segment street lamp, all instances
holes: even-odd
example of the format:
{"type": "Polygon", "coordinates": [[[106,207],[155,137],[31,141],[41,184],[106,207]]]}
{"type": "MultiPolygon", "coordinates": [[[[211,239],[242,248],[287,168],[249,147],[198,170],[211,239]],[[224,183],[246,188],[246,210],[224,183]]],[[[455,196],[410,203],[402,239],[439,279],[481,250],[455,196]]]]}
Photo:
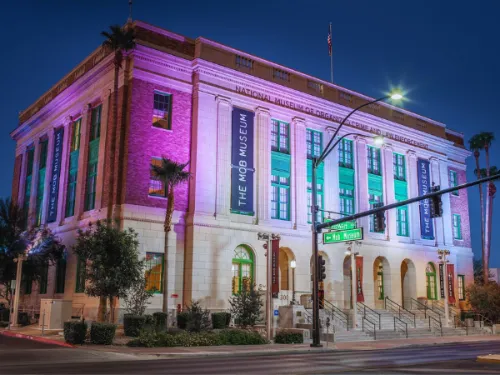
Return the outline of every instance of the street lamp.
{"type": "Polygon", "coordinates": [[[387,95],[378,99],[370,101],[361,105],[354,109],[344,118],[335,131],[335,132],[325,148],[319,157],[313,157],[312,162],[312,188],[311,211],[313,220],[312,231],[313,269],[313,341],[311,345],[313,347],[321,347],[320,338],[319,311],[319,298],[318,294],[319,290],[318,279],[318,234],[321,230],[316,226],[320,223],[317,222],[317,213],[319,209],[317,199],[317,169],[323,161],[343,138],[339,139],[332,145],[336,138],[340,130],[347,120],[356,112],[362,108],[374,103],[391,99],[396,100],[400,100],[404,97],[399,92],[395,92],[390,95],[387,95]]]}
{"type": "Polygon", "coordinates": [[[444,303],[445,323],[445,327],[448,327],[449,323],[449,316],[448,293],[449,281],[448,279],[447,264],[449,261],[446,257],[450,255],[450,250],[438,250],[437,253],[441,264],[443,264],[443,270],[444,276],[443,274],[444,299],[445,299],[444,303]]]}
{"type": "Polygon", "coordinates": [[[294,305],[296,304],[295,297],[295,275],[296,261],[295,259],[290,261],[290,266],[292,270],[292,299],[291,304],[294,305]]]}

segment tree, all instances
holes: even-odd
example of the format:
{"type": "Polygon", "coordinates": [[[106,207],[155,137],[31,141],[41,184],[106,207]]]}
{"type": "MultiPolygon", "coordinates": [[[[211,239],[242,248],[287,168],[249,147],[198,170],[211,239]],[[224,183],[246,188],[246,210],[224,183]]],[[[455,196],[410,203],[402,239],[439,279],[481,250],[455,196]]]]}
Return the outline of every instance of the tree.
{"type": "Polygon", "coordinates": [[[248,289],[244,288],[240,293],[231,297],[229,301],[231,314],[234,316],[235,320],[241,327],[245,328],[249,326],[253,328],[261,316],[261,310],[263,306],[262,296],[263,294],[261,287],[256,290],[254,284],[248,289]]]}
{"type": "Polygon", "coordinates": [[[167,205],[164,226],[164,230],[165,234],[164,239],[164,274],[163,297],[163,312],[168,314],[168,254],[169,236],[172,229],[172,219],[175,206],[175,187],[182,183],[186,182],[190,177],[190,173],[183,170],[189,163],[178,163],[163,156],[160,165],[151,165],[152,170],[157,179],[163,182],[165,189],[165,194],[167,197],[167,205]]]}
{"type": "Polygon", "coordinates": [[[124,298],[124,302],[126,313],[141,316],[145,314],[146,306],[150,304],[149,300],[151,299],[156,290],[152,289],[147,290],[147,279],[143,277],[132,285],[130,289],[127,292],[124,298]]]}
{"type": "MultiPolygon", "coordinates": [[[[488,260],[486,255],[485,240],[485,231],[484,200],[482,184],[479,184],[480,209],[481,221],[481,240],[482,248],[483,272],[487,272],[488,268],[488,260]]],[[[475,160],[476,164],[476,168],[475,170],[477,178],[480,179],[481,175],[480,171],[481,171],[479,160],[480,154],[480,150],[484,149],[485,144],[482,138],[481,134],[477,134],[469,140],[469,147],[474,153],[475,160]]],[[[487,274],[484,274],[484,279],[488,278],[487,274]]]]}
{"type": "Polygon", "coordinates": [[[467,287],[466,291],[468,296],[469,303],[474,311],[483,315],[494,323],[500,322],[500,286],[495,282],[490,282],[484,285],[478,284],[473,284],[467,287]]]}
{"type": "Polygon", "coordinates": [[[118,123],[118,97],[119,73],[123,63],[124,52],[127,52],[135,48],[135,32],[133,28],[128,25],[124,28],[118,25],[112,25],[110,28],[110,32],[104,31],[100,33],[105,39],[102,44],[103,48],[114,52],[114,82],[113,105],[113,125],[111,137],[111,142],[110,153],[112,156],[112,166],[110,175],[108,201],[107,216],[108,220],[112,219],[113,208],[112,202],[115,182],[114,181],[114,172],[113,174],[116,149],[115,144],[117,135],[118,123]]]}
{"type": "MultiPolygon", "coordinates": [[[[144,262],[139,259],[139,243],[137,239],[137,233],[131,229],[121,230],[109,224],[98,221],[95,225],[91,224],[87,230],[79,230],[73,250],[78,258],[86,261],[85,276],[86,282],[85,293],[90,296],[110,301],[110,321],[114,322],[115,318],[114,303],[117,298],[124,298],[131,287],[140,281],[143,276],[144,262]]],[[[106,307],[99,305],[99,318],[103,317],[106,307]]]]}
{"type": "MultiPolygon", "coordinates": [[[[491,244],[491,230],[492,212],[493,208],[492,204],[495,193],[495,186],[493,182],[489,182],[486,189],[487,193],[486,201],[485,218],[485,240],[484,240],[487,265],[488,265],[487,269],[489,269],[490,250],[491,244]]],[[[495,138],[493,132],[484,132],[480,134],[481,138],[484,145],[486,168],[485,169],[486,175],[488,178],[491,174],[489,154],[490,147],[495,138]]]]}
{"type": "Polygon", "coordinates": [[[4,287],[0,289],[0,296],[6,299],[10,306],[12,294],[11,287],[11,281],[16,279],[17,266],[14,260],[23,254],[26,255],[26,259],[23,263],[23,273],[28,280],[39,281],[44,273],[47,265],[54,265],[64,254],[65,247],[55,235],[48,228],[36,228],[28,230],[24,230],[25,222],[25,216],[23,209],[9,199],[0,199],[0,285],[4,287]]]}

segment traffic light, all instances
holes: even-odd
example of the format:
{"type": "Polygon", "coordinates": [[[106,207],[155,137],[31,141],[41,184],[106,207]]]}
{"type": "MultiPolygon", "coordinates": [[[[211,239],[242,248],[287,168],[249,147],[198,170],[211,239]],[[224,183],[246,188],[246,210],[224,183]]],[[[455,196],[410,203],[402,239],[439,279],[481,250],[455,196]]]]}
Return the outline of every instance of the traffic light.
{"type": "MultiPolygon", "coordinates": [[[[378,233],[383,232],[385,231],[386,225],[385,211],[380,211],[375,214],[374,215],[374,232],[378,233]]],[[[378,208],[383,206],[383,203],[377,203],[374,207],[374,208],[378,208]]]]}
{"type": "Polygon", "coordinates": [[[318,257],[318,271],[317,269],[318,275],[318,282],[320,282],[326,279],[326,269],[325,265],[326,263],[322,256],[320,254],[318,257]]]}
{"type": "MultiPolygon", "coordinates": [[[[435,218],[442,217],[443,211],[441,197],[441,195],[438,195],[431,198],[430,199],[430,208],[431,218],[435,218]]],[[[436,192],[440,190],[440,186],[435,186],[431,187],[431,192],[436,192]]]]}

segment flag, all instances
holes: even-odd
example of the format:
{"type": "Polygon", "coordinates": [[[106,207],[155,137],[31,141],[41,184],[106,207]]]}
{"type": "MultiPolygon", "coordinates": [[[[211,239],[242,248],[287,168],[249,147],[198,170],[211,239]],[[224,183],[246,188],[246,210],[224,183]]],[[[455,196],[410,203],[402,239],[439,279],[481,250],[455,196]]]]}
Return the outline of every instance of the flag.
{"type": "Polygon", "coordinates": [[[332,31],[331,24],[330,22],[329,28],[327,42],[328,42],[328,46],[329,56],[332,56],[332,31]]]}

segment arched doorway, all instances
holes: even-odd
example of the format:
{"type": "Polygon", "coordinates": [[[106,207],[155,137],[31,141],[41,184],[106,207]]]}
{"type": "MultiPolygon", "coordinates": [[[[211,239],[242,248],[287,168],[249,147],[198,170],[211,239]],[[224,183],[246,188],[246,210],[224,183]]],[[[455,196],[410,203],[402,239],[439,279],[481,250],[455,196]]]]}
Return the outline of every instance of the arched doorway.
{"type": "Polygon", "coordinates": [[[433,263],[429,262],[426,267],[426,283],[427,299],[430,300],[437,300],[437,290],[436,273],[436,269],[433,263]]]}
{"type": "Polygon", "coordinates": [[[416,269],[414,263],[408,259],[404,259],[401,265],[401,277],[402,295],[402,299],[403,307],[407,309],[411,309],[411,302],[412,298],[416,300],[416,269]]]}
{"type": "Polygon", "coordinates": [[[388,262],[386,258],[382,257],[377,257],[374,262],[373,270],[374,290],[374,304],[376,308],[383,308],[384,304],[385,298],[391,296],[390,271],[390,267],[388,262]]]}
{"type": "Polygon", "coordinates": [[[246,245],[240,245],[235,248],[233,255],[232,264],[232,295],[238,294],[244,289],[248,290],[251,286],[254,276],[254,258],[253,251],[246,245]]]}
{"type": "Polygon", "coordinates": [[[345,256],[343,264],[343,281],[344,303],[344,308],[349,309],[353,309],[352,302],[352,275],[351,260],[351,256],[345,256]]]}
{"type": "Polygon", "coordinates": [[[279,274],[280,280],[280,290],[282,291],[286,291],[290,290],[291,283],[290,282],[290,263],[288,255],[286,251],[282,248],[280,248],[279,253],[279,266],[280,276],[279,274]]]}

